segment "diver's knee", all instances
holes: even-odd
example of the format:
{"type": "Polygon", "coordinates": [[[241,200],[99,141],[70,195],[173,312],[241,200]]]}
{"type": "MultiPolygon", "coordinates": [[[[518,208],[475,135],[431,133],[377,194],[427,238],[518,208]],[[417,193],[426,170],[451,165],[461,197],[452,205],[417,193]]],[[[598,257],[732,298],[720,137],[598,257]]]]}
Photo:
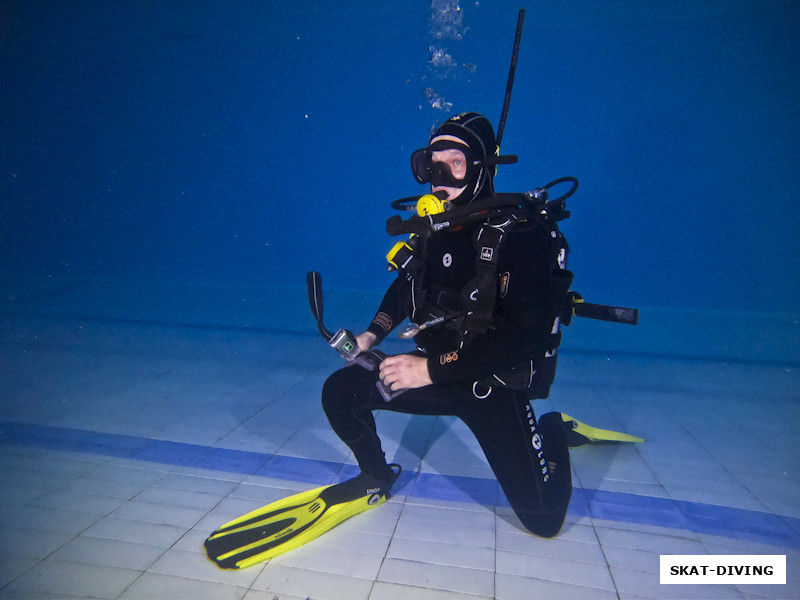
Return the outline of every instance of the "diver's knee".
{"type": "Polygon", "coordinates": [[[330,375],[326,380],[322,386],[321,399],[323,409],[327,412],[330,407],[340,402],[341,391],[343,388],[343,384],[341,374],[342,369],[330,375]]]}
{"type": "Polygon", "coordinates": [[[563,526],[565,514],[559,512],[555,513],[524,513],[518,512],[517,515],[524,527],[530,532],[540,537],[547,538],[552,538],[557,536],[563,526]]]}
{"type": "Polygon", "coordinates": [[[321,398],[323,409],[327,412],[332,409],[338,408],[344,405],[352,404],[358,394],[360,383],[357,376],[360,369],[352,367],[346,367],[336,371],[329,376],[322,386],[321,398]]]}

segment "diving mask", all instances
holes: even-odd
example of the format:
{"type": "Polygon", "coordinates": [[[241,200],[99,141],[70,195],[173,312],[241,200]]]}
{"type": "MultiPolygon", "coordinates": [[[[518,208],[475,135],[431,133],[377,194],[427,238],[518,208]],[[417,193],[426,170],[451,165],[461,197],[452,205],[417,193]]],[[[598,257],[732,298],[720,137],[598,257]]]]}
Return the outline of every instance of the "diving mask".
{"type": "Polygon", "coordinates": [[[499,164],[509,164],[517,162],[517,157],[512,155],[501,156],[491,155],[477,160],[468,145],[449,139],[436,140],[427,147],[416,150],[411,156],[411,166],[413,175],[419,184],[429,183],[433,186],[442,186],[456,188],[462,188],[479,179],[483,167],[494,167],[499,164]],[[463,167],[457,162],[460,157],[463,162],[463,167]]]}
{"type": "Polygon", "coordinates": [[[427,147],[414,151],[411,156],[411,165],[414,178],[421,184],[429,183],[433,186],[441,186],[457,188],[463,187],[476,176],[475,172],[476,166],[480,166],[480,161],[476,161],[467,145],[448,140],[440,140],[427,147]]]}

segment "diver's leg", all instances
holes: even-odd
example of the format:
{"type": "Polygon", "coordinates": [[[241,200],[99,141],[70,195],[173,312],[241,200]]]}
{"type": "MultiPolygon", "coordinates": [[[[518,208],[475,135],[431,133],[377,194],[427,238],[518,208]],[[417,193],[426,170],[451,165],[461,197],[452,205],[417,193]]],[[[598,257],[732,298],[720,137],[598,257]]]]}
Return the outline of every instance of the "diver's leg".
{"type": "Polygon", "coordinates": [[[379,371],[370,371],[354,364],[344,368],[331,375],[323,386],[322,397],[323,408],[334,431],[352,451],[362,471],[377,477],[386,477],[391,472],[385,461],[372,410],[387,410],[411,414],[432,415],[455,415],[454,406],[461,400],[460,395],[453,393],[453,386],[440,386],[432,385],[406,391],[394,397],[390,402],[386,402],[376,386],[379,371]]]}
{"type": "Polygon", "coordinates": [[[503,389],[495,389],[483,400],[477,398],[461,404],[458,415],[468,426],[476,437],[512,508],[528,530],[543,537],[552,537],[557,534],[563,523],[571,495],[572,483],[568,448],[559,413],[548,413],[537,421],[532,409],[524,394],[503,389]]]}
{"type": "Polygon", "coordinates": [[[372,411],[372,405],[376,404],[381,398],[376,386],[378,376],[376,371],[371,372],[354,364],[336,371],[324,383],[322,393],[322,406],[331,426],[339,437],[352,451],[362,472],[379,479],[389,478],[392,474],[385,460],[372,411]]]}

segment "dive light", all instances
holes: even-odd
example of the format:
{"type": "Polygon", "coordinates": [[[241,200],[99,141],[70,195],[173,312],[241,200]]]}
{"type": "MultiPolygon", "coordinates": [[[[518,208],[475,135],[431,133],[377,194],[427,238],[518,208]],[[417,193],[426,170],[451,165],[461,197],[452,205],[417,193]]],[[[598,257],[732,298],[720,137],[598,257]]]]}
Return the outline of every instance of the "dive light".
{"type": "Polygon", "coordinates": [[[413,249],[406,241],[398,241],[392,248],[386,256],[387,261],[389,262],[388,269],[390,271],[405,269],[414,257],[413,249]]]}

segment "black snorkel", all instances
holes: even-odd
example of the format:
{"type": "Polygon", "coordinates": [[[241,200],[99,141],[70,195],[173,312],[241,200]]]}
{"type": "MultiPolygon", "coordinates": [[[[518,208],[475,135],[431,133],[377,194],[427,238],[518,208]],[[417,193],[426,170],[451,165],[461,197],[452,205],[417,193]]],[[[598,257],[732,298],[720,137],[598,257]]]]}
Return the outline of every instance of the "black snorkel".
{"type": "Polygon", "coordinates": [[[519,11],[514,43],[508,77],[505,98],[500,120],[498,126],[496,137],[496,142],[499,150],[505,127],[505,123],[507,118],[513,86],[517,60],[520,45],[525,13],[525,9],[520,9],[519,11]]]}

